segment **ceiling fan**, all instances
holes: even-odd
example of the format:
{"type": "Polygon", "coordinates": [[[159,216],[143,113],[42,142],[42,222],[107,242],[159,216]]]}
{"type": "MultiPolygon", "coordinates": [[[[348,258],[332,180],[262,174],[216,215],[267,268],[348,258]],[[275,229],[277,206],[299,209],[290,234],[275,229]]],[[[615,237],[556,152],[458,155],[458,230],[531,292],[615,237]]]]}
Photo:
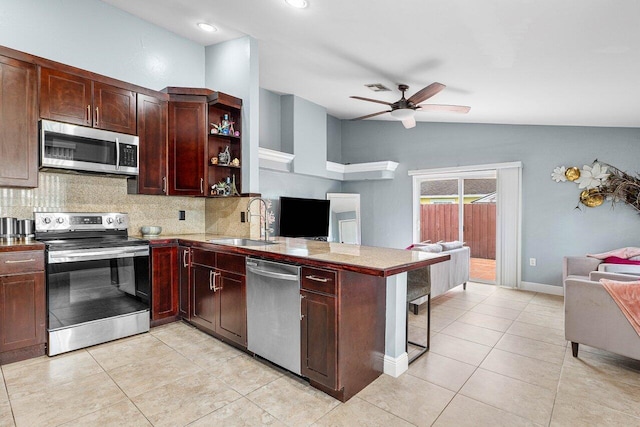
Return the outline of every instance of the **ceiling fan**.
{"type": "Polygon", "coordinates": [[[386,113],[390,113],[396,119],[402,121],[404,127],[408,129],[416,126],[416,121],[414,116],[416,111],[445,111],[465,114],[470,111],[470,107],[466,106],[434,104],[420,104],[445,89],[446,85],[435,82],[417,92],[406,100],[405,96],[405,92],[410,87],[405,84],[399,84],[398,88],[402,93],[401,99],[393,103],[374,99],[356,96],[351,96],[351,98],[388,105],[391,109],[355,118],[351,120],[360,120],[380,115],[386,113]]]}

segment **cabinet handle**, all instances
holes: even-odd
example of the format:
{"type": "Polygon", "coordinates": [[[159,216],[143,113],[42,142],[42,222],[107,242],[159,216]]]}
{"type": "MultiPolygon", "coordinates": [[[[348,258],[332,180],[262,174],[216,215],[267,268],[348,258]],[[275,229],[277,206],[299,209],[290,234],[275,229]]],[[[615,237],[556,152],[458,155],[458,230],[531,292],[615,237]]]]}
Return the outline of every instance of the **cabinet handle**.
{"type": "Polygon", "coordinates": [[[6,260],[5,263],[8,264],[25,263],[31,262],[35,262],[35,259],[26,259],[22,260],[6,260]]]}
{"type": "Polygon", "coordinates": [[[95,126],[98,126],[99,124],[99,107],[96,106],[96,115],[95,126]]]}
{"type": "Polygon", "coordinates": [[[324,283],[328,282],[330,279],[320,277],[312,275],[307,275],[309,276],[305,276],[305,278],[310,280],[324,283]]]}
{"type": "Polygon", "coordinates": [[[183,265],[184,267],[188,267],[187,258],[188,250],[184,250],[183,253],[183,265]]]}
{"type": "Polygon", "coordinates": [[[200,191],[202,195],[204,192],[204,180],[205,179],[201,178],[200,183],[200,191]]]}
{"type": "Polygon", "coordinates": [[[302,300],[305,298],[304,295],[301,294],[300,297],[300,320],[302,321],[304,319],[304,315],[302,313],[302,300]]]}
{"type": "Polygon", "coordinates": [[[220,273],[212,270],[210,270],[210,275],[209,279],[210,289],[211,290],[215,292],[222,289],[222,287],[216,287],[215,282],[216,282],[216,278],[220,275],[220,273]]]}
{"type": "Polygon", "coordinates": [[[89,105],[87,105],[87,110],[86,119],[87,123],[90,123],[91,119],[91,106],[89,105]]]}
{"type": "MultiPolygon", "coordinates": [[[[215,282],[216,284],[216,278],[221,277],[221,273],[217,272],[215,272],[214,275],[214,292],[220,291],[224,288],[221,286],[216,287],[215,282]]],[[[219,279],[218,280],[219,282],[219,279]]]]}
{"type": "Polygon", "coordinates": [[[163,180],[163,187],[162,191],[165,195],[167,192],[167,187],[166,176],[164,176],[162,180],[163,180]]]}

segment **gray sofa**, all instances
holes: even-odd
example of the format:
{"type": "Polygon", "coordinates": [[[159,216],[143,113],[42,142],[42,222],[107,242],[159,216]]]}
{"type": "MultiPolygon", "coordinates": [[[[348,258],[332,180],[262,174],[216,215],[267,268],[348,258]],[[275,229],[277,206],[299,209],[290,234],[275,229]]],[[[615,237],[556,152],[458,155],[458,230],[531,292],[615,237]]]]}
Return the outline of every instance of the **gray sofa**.
{"type": "Polygon", "coordinates": [[[565,338],[572,343],[573,356],[577,358],[579,343],[636,359],[640,359],[640,338],[615,302],[604,287],[598,282],[602,278],[621,281],[629,281],[640,280],[639,276],[598,271],[596,270],[601,263],[600,260],[584,257],[565,257],[564,280],[565,338]]]}
{"type": "MultiPolygon", "coordinates": [[[[430,275],[429,277],[431,289],[430,297],[435,297],[443,294],[449,290],[457,286],[462,285],[466,287],[466,282],[469,281],[470,261],[470,248],[466,246],[462,246],[464,247],[441,251],[440,253],[450,255],[450,260],[435,264],[430,266],[430,275]]],[[[410,302],[415,305],[419,305],[427,301],[426,297],[421,298],[410,302]]],[[[412,250],[420,250],[417,247],[412,250]]]]}

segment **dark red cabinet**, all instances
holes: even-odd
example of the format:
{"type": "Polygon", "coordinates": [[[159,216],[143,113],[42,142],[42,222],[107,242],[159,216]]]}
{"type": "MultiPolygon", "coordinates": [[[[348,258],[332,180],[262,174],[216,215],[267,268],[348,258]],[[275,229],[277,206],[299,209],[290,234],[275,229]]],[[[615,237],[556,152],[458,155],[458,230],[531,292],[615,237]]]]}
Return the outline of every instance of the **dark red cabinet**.
{"type": "MultiPolygon", "coordinates": [[[[206,102],[192,102],[170,101],[169,106],[169,175],[168,194],[188,196],[199,195],[205,195],[206,180],[204,175],[205,167],[206,119],[206,102]]],[[[207,99],[203,97],[203,101],[207,99]]]]}
{"type": "Polygon", "coordinates": [[[190,248],[185,246],[178,246],[178,261],[179,291],[179,315],[186,320],[190,320],[191,314],[191,298],[190,275],[190,262],[191,255],[190,248]]]}
{"type": "Polygon", "coordinates": [[[194,248],[192,252],[191,275],[191,322],[213,334],[223,339],[246,347],[246,285],[244,269],[244,257],[237,255],[214,251],[210,251],[194,248]]]}
{"type": "Polygon", "coordinates": [[[46,338],[46,296],[44,270],[44,250],[37,251],[17,251],[0,253],[0,363],[7,363],[44,354],[46,338]]]}
{"type": "Polygon", "coordinates": [[[157,195],[167,194],[168,161],[167,156],[167,122],[168,104],[166,100],[138,93],[137,104],[137,124],[139,140],[139,173],[137,181],[138,185],[138,194],[157,195]]]}
{"type": "Polygon", "coordinates": [[[132,91],[96,81],[58,70],[42,67],[40,71],[40,114],[42,118],[118,132],[133,134],[137,133],[136,118],[136,93],[132,91]]]}
{"type": "Polygon", "coordinates": [[[0,186],[23,187],[36,187],[38,175],[38,134],[37,111],[37,86],[36,69],[34,65],[6,57],[0,55],[0,186]]]}
{"type": "Polygon", "coordinates": [[[178,289],[177,266],[177,250],[176,246],[151,246],[151,320],[156,322],[163,319],[174,318],[178,315],[178,302],[179,298],[178,289]]]}
{"type": "Polygon", "coordinates": [[[334,296],[326,295],[302,290],[301,295],[301,311],[302,315],[301,326],[301,374],[331,389],[336,389],[337,369],[336,300],[334,296]]]}

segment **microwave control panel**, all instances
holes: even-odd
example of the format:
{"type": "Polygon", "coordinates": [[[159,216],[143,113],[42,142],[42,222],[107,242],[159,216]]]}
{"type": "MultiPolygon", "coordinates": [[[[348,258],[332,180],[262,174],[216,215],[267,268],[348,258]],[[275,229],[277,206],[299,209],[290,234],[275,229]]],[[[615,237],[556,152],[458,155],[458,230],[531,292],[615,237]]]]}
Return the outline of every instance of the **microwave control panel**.
{"type": "Polygon", "coordinates": [[[137,167],[138,163],[138,146],[130,144],[124,144],[122,143],[119,145],[120,149],[120,162],[119,166],[126,167],[137,167]]]}

